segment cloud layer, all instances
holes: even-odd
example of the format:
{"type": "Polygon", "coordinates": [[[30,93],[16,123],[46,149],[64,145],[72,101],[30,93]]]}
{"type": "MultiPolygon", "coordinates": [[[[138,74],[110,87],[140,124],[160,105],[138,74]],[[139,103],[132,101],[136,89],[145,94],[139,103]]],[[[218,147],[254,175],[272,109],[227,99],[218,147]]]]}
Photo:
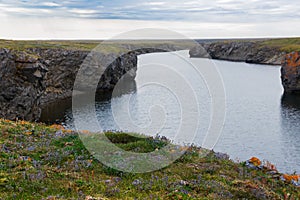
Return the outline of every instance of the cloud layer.
{"type": "Polygon", "coordinates": [[[81,18],[104,19],[121,19],[144,20],[198,21],[203,22],[232,22],[275,21],[291,18],[300,18],[299,14],[300,1],[293,1],[293,3],[283,0],[247,0],[214,0],[210,1],[204,0],[189,0],[185,1],[179,0],[158,0],[154,1],[144,0],[100,0],[78,0],[56,1],[26,0],[16,1],[6,1],[0,0],[0,10],[2,16],[43,17],[70,17],[81,18]]]}
{"type": "Polygon", "coordinates": [[[45,38],[49,39],[56,38],[81,38],[90,39],[107,38],[122,32],[139,28],[165,28],[182,33],[190,37],[203,38],[246,37],[262,37],[299,36],[300,22],[300,1],[289,2],[284,0],[211,0],[153,0],[83,0],[50,1],[38,0],[16,0],[8,1],[0,0],[0,22],[1,26],[0,35],[3,38],[18,39],[22,38],[26,39],[45,38]]]}

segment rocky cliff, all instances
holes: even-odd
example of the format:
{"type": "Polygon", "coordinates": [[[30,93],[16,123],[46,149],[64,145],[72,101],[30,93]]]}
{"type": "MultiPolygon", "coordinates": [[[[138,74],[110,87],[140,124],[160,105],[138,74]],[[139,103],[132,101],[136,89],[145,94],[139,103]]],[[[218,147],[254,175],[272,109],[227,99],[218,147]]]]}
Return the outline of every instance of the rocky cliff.
{"type": "Polygon", "coordinates": [[[36,119],[40,116],[39,100],[44,93],[46,88],[45,79],[46,74],[48,70],[47,68],[37,57],[28,55],[24,52],[16,54],[16,53],[6,49],[1,49],[0,54],[0,118],[4,117],[8,119],[13,119],[20,118],[28,120],[32,119],[36,119]]]}
{"type": "MultiPolygon", "coordinates": [[[[137,65],[137,56],[141,54],[166,51],[165,48],[171,51],[179,49],[173,46],[163,46],[163,48],[152,48],[135,50],[123,55],[116,56],[116,53],[103,53],[79,50],[53,49],[48,49],[34,48],[23,51],[9,50],[4,48],[0,49],[0,118],[11,119],[23,119],[31,121],[40,119],[41,113],[41,108],[54,101],[71,97],[76,76],[79,69],[83,66],[83,62],[88,60],[84,73],[88,74],[91,78],[100,78],[95,76],[97,71],[103,71],[103,73],[97,87],[98,91],[111,91],[122,76],[126,74],[126,78],[134,79],[136,75],[137,65]],[[103,65],[109,63],[109,65],[103,65]]],[[[89,80],[82,80],[83,85],[89,85],[89,80]]]]}
{"type": "Polygon", "coordinates": [[[282,83],[283,85],[286,93],[300,93],[300,52],[294,52],[287,54],[284,58],[282,64],[281,72],[282,76],[281,75],[282,83]]]}
{"type": "MultiPolygon", "coordinates": [[[[4,49],[0,49],[0,118],[13,119],[38,120],[40,116],[42,106],[59,99],[67,98],[71,97],[74,83],[77,73],[82,63],[88,55],[89,51],[80,51],[52,49],[33,49],[20,52],[4,49]]],[[[114,86],[123,75],[129,71],[129,75],[134,80],[137,63],[137,54],[133,53],[128,53],[114,60],[105,71],[98,85],[98,89],[106,91],[112,90],[114,86]]],[[[105,59],[114,55],[108,54],[101,57],[105,59]]]]}
{"type": "Polygon", "coordinates": [[[285,53],[278,49],[274,48],[270,48],[262,45],[258,42],[254,41],[226,41],[222,42],[202,43],[203,49],[197,47],[190,50],[190,57],[201,57],[224,60],[243,62],[261,64],[280,65],[283,57],[284,57],[285,53]]]}

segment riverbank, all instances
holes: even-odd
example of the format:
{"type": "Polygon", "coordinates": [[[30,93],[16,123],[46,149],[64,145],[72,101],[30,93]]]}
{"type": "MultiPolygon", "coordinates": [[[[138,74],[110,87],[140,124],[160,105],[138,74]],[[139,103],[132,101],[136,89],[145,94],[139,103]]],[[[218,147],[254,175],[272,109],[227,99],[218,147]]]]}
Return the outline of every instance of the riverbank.
{"type": "MultiPolygon", "coordinates": [[[[181,147],[187,150],[184,156],[168,167],[152,173],[140,174],[123,173],[104,166],[91,155],[83,145],[76,132],[65,130],[59,125],[47,126],[43,124],[32,123],[24,121],[12,121],[0,119],[0,128],[1,132],[0,141],[1,146],[0,175],[0,199],[120,199],[198,199],[202,198],[209,199],[243,198],[252,199],[297,199],[300,194],[300,189],[291,184],[280,180],[281,175],[262,170],[252,169],[246,166],[246,163],[235,163],[227,159],[227,155],[211,152],[204,157],[200,156],[205,150],[195,147],[181,147]]],[[[140,152],[152,152],[170,142],[164,138],[136,138],[123,133],[106,133],[107,137],[118,146],[127,151],[140,152]]],[[[253,164],[257,164],[258,160],[254,160],[253,164]]],[[[88,136],[91,133],[85,132],[88,136]]]]}
{"type": "Polygon", "coordinates": [[[202,46],[202,48],[197,47],[190,50],[191,57],[203,57],[221,60],[226,60],[230,61],[251,63],[258,64],[277,65],[281,65],[283,59],[285,55],[294,51],[300,51],[300,38],[288,38],[286,39],[266,39],[232,40],[227,40],[208,42],[207,43],[199,42],[202,46]]]}

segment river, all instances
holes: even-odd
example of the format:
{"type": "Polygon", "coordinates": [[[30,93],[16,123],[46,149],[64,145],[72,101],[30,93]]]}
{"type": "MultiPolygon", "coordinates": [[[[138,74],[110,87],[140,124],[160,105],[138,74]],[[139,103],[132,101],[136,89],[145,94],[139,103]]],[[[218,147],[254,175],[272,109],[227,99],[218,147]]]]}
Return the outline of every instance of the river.
{"type": "MultiPolygon", "coordinates": [[[[222,131],[214,150],[227,153],[234,161],[244,161],[254,156],[267,160],[276,165],[279,171],[289,173],[300,172],[300,96],[283,95],[280,77],[280,66],[273,66],[250,64],[234,62],[211,60],[221,75],[225,90],[226,98],[226,116],[222,131]]],[[[199,124],[193,144],[201,145],[209,126],[211,109],[211,97],[205,81],[194,74],[188,62],[199,68],[206,63],[208,59],[194,58],[189,58],[188,51],[180,51],[179,56],[172,53],[154,53],[139,56],[137,76],[134,82],[127,83],[121,94],[117,94],[114,98],[110,99],[110,95],[100,95],[96,103],[97,118],[103,130],[117,130],[138,132],[130,125],[126,126],[126,124],[132,123],[139,127],[138,131],[148,135],[163,135],[174,140],[174,134],[178,129],[181,123],[181,103],[175,95],[165,87],[159,84],[144,84],[145,79],[165,80],[171,78],[166,70],[154,70],[161,66],[167,66],[181,73],[184,79],[189,81],[198,99],[197,103],[200,110],[199,124]],[[152,105],[157,105],[164,109],[159,111],[152,105]],[[130,114],[124,113],[124,104],[130,114]]],[[[67,100],[45,108],[43,112],[42,121],[59,119],[68,128],[74,129],[71,101],[67,100]]],[[[81,116],[83,121],[89,121],[89,113],[84,113],[84,107],[81,116]]],[[[90,124],[86,129],[95,130],[94,124],[90,124]]],[[[183,142],[191,136],[187,134],[182,136],[183,142]]],[[[194,116],[193,110],[187,112],[194,116]]],[[[183,100],[188,102],[188,97],[183,100]]]]}

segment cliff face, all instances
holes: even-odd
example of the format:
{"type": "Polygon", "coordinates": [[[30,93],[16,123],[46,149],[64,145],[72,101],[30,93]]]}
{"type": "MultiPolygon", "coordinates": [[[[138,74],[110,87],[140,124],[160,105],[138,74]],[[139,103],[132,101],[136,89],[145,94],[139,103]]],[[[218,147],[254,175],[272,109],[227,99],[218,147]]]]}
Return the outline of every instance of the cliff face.
{"type": "Polygon", "coordinates": [[[32,119],[36,119],[40,114],[39,104],[39,100],[43,93],[46,87],[44,81],[46,73],[48,70],[46,66],[36,57],[31,56],[24,53],[16,54],[13,52],[5,49],[1,49],[0,52],[0,108],[0,117],[4,117],[10,119],[20,118],[28,120],[32,119]]]}
{"type": "Polygon", "coordinates": [[[276,65],[280,65],[283,57],[284,53],[279,50],[272,48],[264,47],[260,46],[258,42],[252,41],[254,42],[248,42],[222,42],[210,43],[202,44],[203,48],[202,50],[197,47],[190,50],[191,57],[201,57],[224,60],[243,62],[250,63],[263,64],[276,65]]]}
{"type": "Polygon", "coordinates": [[[283,75],[281,76],[283,87],[284,85],[285,92],[290,93],[300,93],[300,52],[292,52],[294,53],[287,54],[284,58],[284,59],[282,63],[281,74],[283,75]]]}
{"type": "Polygon", "coordinates": [[[83,66],[85,75],[88,75],[90,80],[81,80],[83,88],[81,92],[86,90],[85,86],[89,87],[92,81],[96,79],[98,83],[97,91],[111,91],[121,78],[126,74],[126,78],[134,79],[136,75],[137,65],[137,56],[141,54],[157,52],[180,50],[180,48],[173,46],[161,46],[164,48],[152,48],[135,50],[118,57],[113,53],[104,53],[76,50],[52,49],[41,49],[39,48],[31,49],[21,52],[5,49],[0,49],[0,118],[11,119],[23,119],[31,121],[40,119],[42,107],[57,100],[68,98],[72,96],[74,83],[79,69],[83,66]],[[103,72],[99,82],[99,71],[103,72]],[[84,65],[87,60],[88,62],[84,65]]]}
{"type": "MultiPolygon", "coordinates": [[[[67,98],[71,97],[74,83],[78,70],[89,53],[88,51],[58,50],[51,49],[47,50],[37,49],[32,49],[25,52],[19,52],[0,48],[0,118],[12,119],[39,120],[42,106],[59,99],[67,98]]],[[[128,72],[128,77],[134,79],[137,66],[137,55],[134,53],[129,53],[118,58],[111,63],[104,73],[98,85],[98,89],[104,91],[112,90],[114,86],[123,75],[128,72]]],[[[111,54],[106,55],[99,55],[101,59],[106,59],[114,56],[111,54]]],[[[104,67],[102,66],[94,66],[97,67],[104,67]]]]}
{"type": "MultiPolygon", "coordinates": [[[[99,77],[94,77],[95,72],[101,70],[105,71],[102,76],[99,82],[98,86],[98,90],[105,91],[109,91],[113,89],[115,85],[122,76],[126,73],[130,71],[130,78],[134,79],[136,75],[137,65],[137,58],[136,54],[132,53],[127,54],[120,57],[115,60],[112,59],[116,56],[112,54],[103,54],[99,53],[95,56],[96,55],[91,56],[89,51],[54,50],[35,50],[35,54],[42,58],[46,65],[48,69],[47,75],[44,81],[45,81],[46,89],[44,93],[41,98],[41,104],[45,104],[50,103],[59,99],[68,98],[72,96],[73,87],[78,71],[82,65],[85,60],[91,58],[89,65],[86,72],[89,77],[99,79],[99,77]],[[97,59],[102,61],[107,60],[111,60],[111,65],[110,63],[108,67],[101,64],[105,62],[97,62],[97,59]]],[[[88,80],[84,80],[84,84],[89,84],[88,80]]]]}

